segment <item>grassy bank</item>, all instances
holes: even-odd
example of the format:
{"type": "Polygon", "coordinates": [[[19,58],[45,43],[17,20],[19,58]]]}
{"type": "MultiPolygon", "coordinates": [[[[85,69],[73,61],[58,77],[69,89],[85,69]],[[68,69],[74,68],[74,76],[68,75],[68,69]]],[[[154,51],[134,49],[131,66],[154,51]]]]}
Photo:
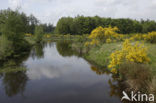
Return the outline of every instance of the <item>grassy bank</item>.
{"type": "MultiPolygon", "coordinates": [[[[88,51],[88,48],[84,46],[84,43],[76,42],[72,42],[71,45],[72,49],[78,53],[80,54],[81,51],[82,56],[88,61],[99,67],[104,68],[102,69],[107,69],[107,67],[110,61],[110,57],[111,53],[117,50],[120,50],[122,47],[122,43],[124,42],[109,43],[105,43],[99,46],[95,46],[91,47],[88,51]]],[[[148,48],[147,52],[148,50],[148,55],[150,59],[150,61],[149,66],[152,71],[152,75],[153,73],[156,77],[156,44],[146,43],[145,42],[145,46],[148,48]]]]}
{"type": "MultiPolygon", "coordinates": [[[[103,66],[108,65],[109,61],[110,54],[114,51],[117,50],[121,49],[122,45],[122,42],[118,42],[120,43],[114,43],[104,44],[99,47],[95,47],[90,49],[90,51],[86,55],[85,57],[89,60],[93,61],[97,64],[103,66]]],[[[152,67],[152,68],[156,68],[156,44],[146,43],[145,44],[148,48],[148,54],[150,58],[151,59],[150,64],[152,67]]]]}
{"type": "MultiPolygon", "coordinates": [[[[45,35],[43,39],[43,42],[52,41],[65,41],[67,40],[72,41],[71,45],[72,49],[80,54],[81,52],[81,56],[83,53],[83,57],[87,60],[101,67],[106,68],[109,63],[110,59],[110,54],[115,51],[118,50],[120,50],[122,47],[122,43],[124,42],[108,43],[104,43],[98,46],[95,46],[91,47],[88,51],[88,48],[84,46],[84,45],[86,41],[85,39],[87,39],[87,35],[83,36],[75,35],[60,35],[54,34],[56,35],[45,35]]],[[[146,43],[145,42],[145,46],[149,47],[148,48],[148,54],[151,60],[149,65],[151,66],[153,72],[156,74],[156,52],[155,54],[156,50],[156,44],[146,43]]],[[[34,40],[32,37],[26,37],[26,39],[30,44],[35,45],[35,41],[34,40]]]]}
{"type": "MultiPolygon", "coordinates": [[[[119,69],[119,74],[116,79],[123,82],[127,87],[128,89],[128,91],[134,90],[135,91],[139,91],[137,90],[147,93],[152,93],[156,95],[156,44],[146,43],[145,44],[148,48],[148,55],[150,59],[150,63],[148,64],[127,63],[122,64],[120,68],[119,69]]],[[[84,46],[82,47],[82,43],[81,45],[80,44],[75,42],[75,43],[70,44],[75,46],[71,46],[75,48],[72,49],[75,50],[78,52],[80,47],[83,49],[81,50],[83,54],[83,57],[93,65],[97,67],[98,69],[98,71],[102,71],[106,72],[106,71],[110,72],[110,68],[109,70],[107,67],[110,61],[110,57],[111,53],[122,48],[122,42],[112,43],[105,43],[99,46],[97,46],[91,47],[89,51],[88,52],[84,52],[87,48],[84,46]]],[[[113,76],[115,76],[114,73],[113,76]]]]}
{"type": "Polygon", "coordinates": [[[151,60],[150,63],[151,68],[152,66],[152,70],[155,74],[156,76],[156,44],[147,43],[145,44],[148,48],[148,53],[151,60]]]}
{"type": "Polygon", "coordinates": [[[90,61],[92,61],[98,65],[103,66],[101,67],[106,67],[108,65],[109,61],[109,57],[112,52],[121,48],[122,44],[120,43],[111,43],[109,44],[104,44],[98,47],[91,48],[88,53],[88,54],[85,55],[85,58],[90,61]]]}

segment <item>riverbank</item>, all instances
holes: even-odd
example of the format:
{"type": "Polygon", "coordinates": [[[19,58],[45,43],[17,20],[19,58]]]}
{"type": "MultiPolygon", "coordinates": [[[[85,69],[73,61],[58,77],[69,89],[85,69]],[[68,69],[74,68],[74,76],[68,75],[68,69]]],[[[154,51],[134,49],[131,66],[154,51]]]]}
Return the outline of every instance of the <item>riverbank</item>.
{"type": "MultiPolygon", "coordinates": [[[[122,48],[122,44],[123,42],[108,43],[104,43],[97,46],[93,46],[89,48],[85,46],[85,42],[87,41],[87,36],[83,37],[85,36],[73,35],[53,35],[51,36],[46,36],[43,38],[43,42],[52,41],[73,41],[70,44],[71,48],[76,52],[83,54],[83,57],[89,61],[90,61],[100,66],[100,67],[104,67],[105,68],[109,64],[110,58],[111,53],[117,50],[120,50],[122,48]]],[[[156,44],[149,43],[145,43],[145,45],[148,49],[148,56],[149,56],[151,60],[149,64],[151,67],[154,73],[156,74],[156,70],[153,68],[156,68],[156,53],[155,55],[156,49],[156,44]]],[[[35,42],[32,37],[26,37],[26,39],[31,45],[35,45],[35,42]]]]}
{"type": "MultiPolygon", "coordinates": [[[[129,90],[129,91],[134,90],[134,91],[138,91],[138,90],[143,92],[156,94],[156,56],[156,44],[146,43],[145,44],[146,48],[147,47],[148,56],[150,59],[150,63],[148,64],[144,64],[128,63],[123,63],[119,69],[119,73],[117,77],[119,80],[124,82],[124,84],[128,86],[129,90]]],[[[80,47],[80,43],[75,42],[71,44],[71,46],[75,51],[79,52],[81,47],[82,54],[83,52],[83,57],[88,61],[97,67],[104,70],[109,71],[108,66],[110,61],[110,57],[111,53],[122,48],[122,43],[124,42],[109,43],[105,43],[98,46],[92,46],[88,51],[88,48],[84,46],[82,47],[83,44],[82,43],[80,47]]],[[[112,74],[115,75],[117,74],[112,74]]]]}
{"type": "MultiPolygon", "coordinates": [[[[122,48],[122,43],[124,42],[119,42],[115,43],[105,43],[101,45],[98,46],[94,46],[89,49],[87,53],[85,52],[81,52],[84,53],[84,57],[88,60],[93,62],[98,65],[102,67],[106,67],[109,64],[110,58],[111,53],[122,48]]],[[[156,44],[146,43],[145,42],[145,46],[147,46],[148,50],[148,56],[149,56],[151,60],[149,64],[152,68],[152,69],[155,73],[156,70],[153,68],[156,68],[156,53],[155,55],[156,49],[156,44]]],[[[74,42],[70,45],[72,46],[74,50],[78,51],[80,48],[80,47],[84,49],[82,51],[87,51],[86,49],[88,48],[82,45],[84,44],[81,44],[77,42],[74,42]]]]}

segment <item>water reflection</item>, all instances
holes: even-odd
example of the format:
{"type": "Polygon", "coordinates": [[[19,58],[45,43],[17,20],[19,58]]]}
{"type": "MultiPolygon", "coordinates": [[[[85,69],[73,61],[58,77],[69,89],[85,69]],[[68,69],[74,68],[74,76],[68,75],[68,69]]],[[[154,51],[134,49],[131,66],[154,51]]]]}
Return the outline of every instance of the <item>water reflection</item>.
{"type": "Polygon", "coordinates": [[[100,68],[94,67],[96,66],[91,66],[91,70],[93,70],[96,74],[101,75],[111,75],[112,78],[111,78],[107,81],[109,85],[110,89],[109,95],[112,97],[113,96],[121,98],[122,96],[122,91],[125,91],[127,87],[125,84],[126,83],[121,82],[123,81],[118,80],[117,76],[116,75],[112,75],[107,69],[100,68]]]}
{"type": "Polygon", "coordinates": [[[73,46],[71,44],[74,42],[72,41],[67,40],[69,41],[66,40],[62,40],[64,41],[57,41],[56,46],[57,50],[61,56],[68,57],[73,56],[82,57],[83,55],[82,51],[83,53],[83,46],[81,46],[83,44],[80,44],[80,46],[78,46],[75,48],[77,50],[72,49],[74,48],[70,46],[73,46]]]}
{"type": "MultiPolygon", "coordinates": [[[[126,89],[128,87],[123,82],[118,80],[116,76],[112,75],[111,74],[107,69],[94,66],[91,64],[90,69],[98,75],[110,75],[113,77],[107,80],[109,81],[107,81],[110,87],[110,94],[109,92],[110,96],[120,97],[119,98],[122,96],[122,91],[126,89]]],[[[77,56],[82,53],[82,48],[78,48],[80,49],[77,51],[81,51],[79,53],[76,51],[72,50],[71,46],[70,48],[70,43],[73,43],[70,41],[59,41],[58,43],[57,41],[57,46],[56,46],[59,53],[63,56],[72,56],[77,55],[77,56]],[[69,51],[71,52],[68,52],[69,51]]]]}
{"type": "Polygon", "coordinates": [[[23,94],[22,93],[24,92],[27,80],[28,80],[27,75],[26,76],[25,71],[19,71],[17,72],[8,73],[4,74],[4,75],[2,80],[6,95],[10,97],[15,95],[19,93],[23,94]]]}
{"type": "Polygon", "coordinates": [[[68,56],[73,56],[74,54],[74,50],[73,52],[71,45],[70,47],[70,43],[73,43],[70,41],[58,41],[56,45],[57,50],[59,53],[61,55],[65,57],[68,56]]]}
{"type": "Polygon", "coordinates": [[[34,45],[32,49],[31,54],[32,58],[34,59],[36,59],[34,58],[39,59],[44,57],[44,52],[43,47],[44,49],[44,44],[39,43],[35,45],[34,45]]]}
{"type": "Polygon", "coordinates": [[[91,70],[95,72],[96,72],[97,75],[104,75],[105,74],[109,75],[110,73],[107,69],[103,68],[98,68],[94,66],[91,66],[91,70]]]}
{"type": "Polygon", "coordinates": [[[0,70],[0,78],[1,83],[0,85],[3,86],[4,90],[5,90],[5,94],[9,97],[15,96],[16,95],[20,93],[22,94],[24,92],[28,78],[26,74],[26,70],[25,72],[26,69],[23,63],[23,61],[27,60],[27,59],[29,56],[29,52],[24,54],[23,54],[17,58],[16,58],[9,60],[1,65],[0,70]]]}
{"type": "Polygon", "coordinates": [[[120,80],[117,76],[111,74],[108,70],[103,68],[99,68],[88,62],[84,59],[80,57],[79,53],[83,52],[76,52],[71,48],[69,44],[73,42],[67,41],[63,41],[63,42],[38,44],[38,45],[34,46],[31,52],[27,57],[22,57],[25,58],[17,61],[15,59],[13,63],[7,63],[6,68],[8,64],[13,64],[17,67],[23,67],[27,69],[26,71],[22,71],[6,72],[0,74],[0,89],[3,93],[0,93],[0,103],[45,103],[43,102],[50,103],[52,102],[57,103],[105,103],[103,102],[110,103],[121,103],[120,99],[122,95],[122,91],[127,89],[127,87],[124,82],[125,81],[120,80]],[[9,99],[8,97],[12,97],[14,99],[9,99]],[[23,99],[22,95],[24,95],[25,98],[23,99]],[[18,94],[23,94],[21,95],[16,95],[18,94]]]}

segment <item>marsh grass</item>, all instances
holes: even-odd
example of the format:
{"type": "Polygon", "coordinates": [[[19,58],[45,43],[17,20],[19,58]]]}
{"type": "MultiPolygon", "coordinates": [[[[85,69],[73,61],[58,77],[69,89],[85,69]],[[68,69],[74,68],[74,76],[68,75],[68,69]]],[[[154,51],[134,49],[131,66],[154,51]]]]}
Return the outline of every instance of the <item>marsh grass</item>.
{"type": "Polygon", "coordinates": [[[150,88],[149,92],[154,94],[156,97],[156,76],[154,76],[150,85],[150,87],[149,90],[150,88]]]}
{"type": "Polygon", "coordinates": [[[140,64],[129,62],[127,63],[125,63],[121,65],[119,71],[121,78],[125,80],[126,82],[130,87],[132,89],[136,91],[141,90],[143,92],[147,92],[145,91],[149,90],[150,85],[153,77],[151,69],[149,65],[145,64],[140,64]]]}
{"type": "Polygon", "coordinates": [[[156,44],[147,43],[145,44],[148,48],[148,53],[151,60],[150,63],[150,65],[152,68],[153,73],[156,75],[156,44]]]}

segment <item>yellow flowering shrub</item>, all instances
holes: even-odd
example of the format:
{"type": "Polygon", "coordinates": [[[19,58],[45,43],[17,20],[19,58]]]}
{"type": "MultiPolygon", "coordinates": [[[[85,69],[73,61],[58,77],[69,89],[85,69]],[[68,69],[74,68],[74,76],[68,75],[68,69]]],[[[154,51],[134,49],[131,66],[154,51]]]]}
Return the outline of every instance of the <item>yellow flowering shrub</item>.
{"type": "Polygon", "coordinates": [[[144,40],[145,40],[152,43],[156,43],[156,31],[152,31],[154,32],[150,32],[147,34],[143,35],[144,40]]]}
{"type": "Polygon", "coordinates": [[[104,28],[100,26],[100,27],[97,28],[93,30],[89,36],[90,39],[96,39],[100,41],[101,42],[106,42],[107,39],[116,38],[118,38],[118,33],[115,32],[119,30],[117,27],[111,28],[113,27],[104,28]]]}
{"type": "Polygon", "coordinates": [[[133,34],[130,38],[130,40],[144,40],[151,43],[156,43],[156,31],[152,31],[154,32],[150,32],[147,34],[133,34]]]}
{"type": "Polygon", "coordinates": [[[133,44],[129,42],[131,41],[127,39],[126,39],[121,50],[116,51],[112,53],[110,57],[111,57],[111,60],[109,66],[108,64],[108,68],[109,68],[113,69],[111,71],[114,73],[116,73],[117,69],[120,65],[121,64],[126,61],[130,62],[141,63],[148,63],[150,60],[148,56],[147,55],[147,49],[144,45],[137,42],[133,44]],[[114,70],[115,68],[116,70],[116,71],[114,70]]]}
{"type": "Polygon", "coordinates": [[[143,34],[133,34],[130,38],[130,40],[143,40],[143,34]]]}
{"type": "Polygon", "coordinates": [[[33,35],[29,33],[26,33],[25,36],[30,37],[33,35]]]}
{"type": "Polygon", "coordinates": [[[47,38],[50,38],[52,36],[49,34],[45,34],[46,39],[47,38]]]}
{"type": "Polygon", "coordinates": [[[92,45],[98,45],[99,43],[99,41],[95,39],[94,39],[89,43],[92,45]]]}
{"type": "MultiPolygon", "coordinates": [[[[123,34],[119,34],[116,32],[120,30],[116,27],[112,27],[114,28],[110,27],[104,28],[100,26],[101,27],[98,27],[92,31],[88,38],[91,39],[90,45],[91,44],[92,45],[96,45],[100,43],[100,42],[104,43],[108,43],[115,42],[118,40],[123,40],[124,36],[123,34]]],[[[88,45],[88,42],[85,44],[88,45]]]]}
{"type": "Polygon", "coordinates": [[[106,38],[106,43],[111,43],[112,41],[109,37],[107,40],[106,38]]]}
{"type": "Polygon", "coordinates": [[[84,46],[85,45],[87,48],[90,44],[90,42],[85,42],[84,46]]]}
{"type": "Polygon", "coordinates": [[[112,73],[117,74],[117,69],[115,68],[114,67],[111,71],[112,73]]]}

